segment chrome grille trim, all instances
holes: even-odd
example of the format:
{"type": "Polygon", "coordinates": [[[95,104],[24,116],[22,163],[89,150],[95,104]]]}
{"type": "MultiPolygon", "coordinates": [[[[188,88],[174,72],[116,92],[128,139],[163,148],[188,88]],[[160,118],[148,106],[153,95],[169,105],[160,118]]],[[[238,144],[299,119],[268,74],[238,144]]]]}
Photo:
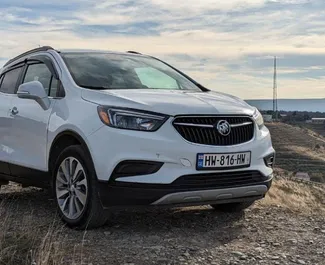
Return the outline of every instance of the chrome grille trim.
{"type": "Polygon", "coordinates": [[[214,128],[214,126],[212,125],[196,124],[190,123],[174,123],[174,125],[187,126],[194,127],[209,128],[214,128]]]}
{"type": "MultiPolygon", "coordinates": [[[[213,128],[216,126],[212,125],[199,124],[187,123],[174,123],[174,125],[185,126],[195,127],[208,128],[213,128]]],[[[243,122],[245,123],[235,124],[231,124],[229,125],[233,128],[245,126],[250,125],[254,122],[243,122]]]]}
{"type": "Polygon", "coordinates": [[[245,126],[253,124],[253,122],[243,122],[245,123],[237,124],[231,124],[229,125],[233,128],[245,126]]]}

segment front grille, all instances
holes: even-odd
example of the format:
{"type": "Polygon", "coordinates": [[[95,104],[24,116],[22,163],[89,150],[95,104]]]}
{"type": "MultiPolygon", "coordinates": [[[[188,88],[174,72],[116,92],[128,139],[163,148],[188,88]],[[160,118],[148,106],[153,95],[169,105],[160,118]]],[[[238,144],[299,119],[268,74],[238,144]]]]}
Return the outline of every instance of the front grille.
{"type": "Polygon", "coordinates": [[[219,188],[234,187],[239,186],[252,185],[264,182],[269,178],[264,176],[258,171],[241,171],[239,172],[213,173],[205,174],[188,175],[182,176],[175,180],[171,185],[176,188],[184,188],[188,189],[195,188],[219,188]]]}
{"type": "Polygon", "coordinates": [[[199,144],[208,145],[224,146],[235,145],[247,142],[253,138],[254,134],[254,123],[250,117],[238,117],[216,116],[207,116],[201,117],[199,116],[195,117],[191,116],[187,117],[186,116],[182,117],[178,117],[173,121],[173,125],[180,135],[185,139],[190,142],[199,144]],[[231,127],[231,131],[229,135],[225,136],[222,135],[218,132],[217,127],[218,122],[223,120],[227,121],[231,127]]]}

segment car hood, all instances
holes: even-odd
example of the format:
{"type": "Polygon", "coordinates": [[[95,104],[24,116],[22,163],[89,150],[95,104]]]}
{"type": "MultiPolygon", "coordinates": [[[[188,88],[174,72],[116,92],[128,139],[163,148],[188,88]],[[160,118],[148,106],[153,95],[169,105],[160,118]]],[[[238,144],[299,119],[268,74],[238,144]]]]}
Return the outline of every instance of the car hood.
{"type": "Polygon", "coordinates": [[[255,108],[254,108],[238,98],[223,93],[215,92],[196,92],[180,90],[164,90],[142,89],[109,90],[94,90],[84,89],[82,92],[82,99],[101,105],[130,108],[156,112],[174,116],[176,115],[199,114],[228,114],[253,115],[255,108]]]}

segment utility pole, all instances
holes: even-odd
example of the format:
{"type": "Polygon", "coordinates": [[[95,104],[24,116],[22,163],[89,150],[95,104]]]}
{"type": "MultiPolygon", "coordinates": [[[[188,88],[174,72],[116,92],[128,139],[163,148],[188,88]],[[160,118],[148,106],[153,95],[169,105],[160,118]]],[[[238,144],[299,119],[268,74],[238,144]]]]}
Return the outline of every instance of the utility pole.
{"type": "Polygon", "coordinates": [[[273,114],[276,121],[278,120],[278,109],[277,92],[277,60],[275,56],[274,58],[274,69],[273,86],[273,114]]]}

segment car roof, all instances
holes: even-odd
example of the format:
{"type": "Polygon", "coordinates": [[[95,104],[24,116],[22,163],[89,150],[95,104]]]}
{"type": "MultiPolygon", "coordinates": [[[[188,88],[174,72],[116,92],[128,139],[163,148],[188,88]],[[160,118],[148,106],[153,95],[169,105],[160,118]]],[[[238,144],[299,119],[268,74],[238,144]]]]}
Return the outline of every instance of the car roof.
{"type": "Polygon", "coordinates": [[[141,53],[134,51],[129,51],[123,52],[113,51],[101,50],[83,49],[63,49],[58,52],[63,53],[95,53],[112,54],[128,55],[131,54],[142,55],[141,53]]]}
{"type": "Polygon", "coordinates": [[[29,55],[31,55],[38,52],[51,51],[51,50],[56,51],[59,53],[94,53],[111,54],[128,55],[132,54],[133,55],[142,55],[141,53],[134,51],[119,52],[115,51],[98,50],[84,49],[70,49],[56,50],[50,46],[45,46],[37,48],[25,52],[9,60],[9,61],[4,64],[3,68],[5,68],[10,65],[16,61],[29,55]]]}

